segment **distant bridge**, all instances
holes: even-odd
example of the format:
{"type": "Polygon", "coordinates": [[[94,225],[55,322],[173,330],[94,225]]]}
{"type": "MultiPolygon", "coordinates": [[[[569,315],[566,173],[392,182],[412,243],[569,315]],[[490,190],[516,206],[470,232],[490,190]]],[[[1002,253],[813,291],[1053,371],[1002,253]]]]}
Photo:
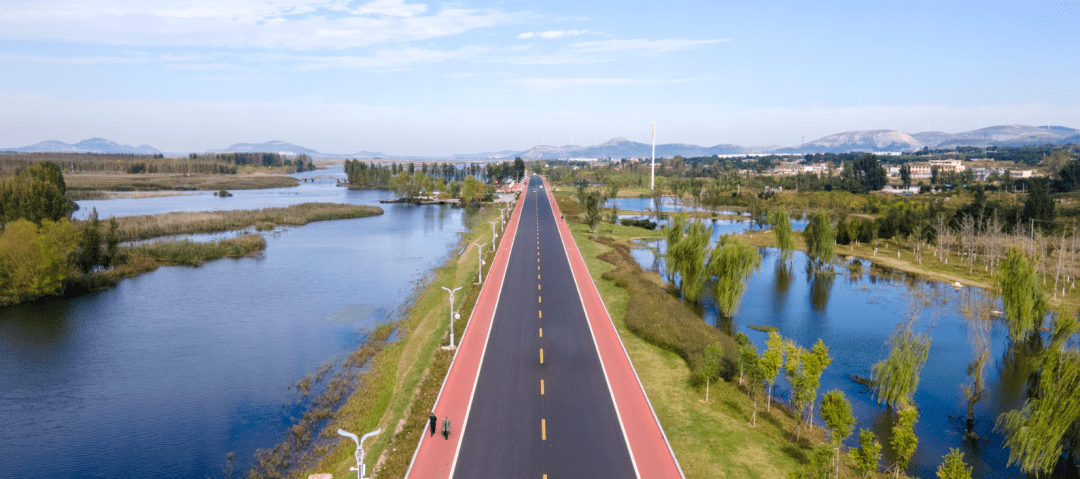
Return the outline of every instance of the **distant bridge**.
{"type": "Polygon", "coordinates": [[[341,178],[330,175],[319,175],[315,176],[301,178],[297,178],[304,182],[308,182],[308,181],[321,183],[323,178],[335,181],[339,184],[343,183],[347,183],[346,179],[341,178]]]}

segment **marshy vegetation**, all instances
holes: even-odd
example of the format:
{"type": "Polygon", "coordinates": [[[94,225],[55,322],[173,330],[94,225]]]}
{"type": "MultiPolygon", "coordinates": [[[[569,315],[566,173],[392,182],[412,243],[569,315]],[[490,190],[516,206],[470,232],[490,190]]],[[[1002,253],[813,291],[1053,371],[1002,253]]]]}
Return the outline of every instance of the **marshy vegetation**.
{"type": "Polygon", "coordinates": [[[329,203],[303,203],[284,207],[267,208],[256,210],[236,210],[193,212],[177,212],[154,215],[128,216],[117,218],[120,241],[138,240],[164,236],[217,232],[249,228],[270,229],[276,226],[297,226],[319,221],[360,218],[383,214],[382,208],[372,206],[329,203]]]}

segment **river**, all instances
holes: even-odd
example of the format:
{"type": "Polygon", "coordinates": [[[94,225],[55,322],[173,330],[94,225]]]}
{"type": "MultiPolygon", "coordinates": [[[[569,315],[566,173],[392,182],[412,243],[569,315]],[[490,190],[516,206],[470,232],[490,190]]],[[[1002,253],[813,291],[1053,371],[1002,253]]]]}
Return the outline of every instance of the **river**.
{"type": "MultiPolygon", "coordinates": [[[[289,387],[320,366],[353,351],[364,338],[363,329],[394,319],[420,282],[450,255],[472,213],[461,208],[388,204],[383,215],[360,219],[319,222],[264,234],[268,243],[263,257],[215,260],[200,267],[167,267],[120,282],[119,286],[72,299],[0,308],[0,418],[0,477],[204,478],[225,476],[226,454],[236,452],[236,477],[250,467],[255,449],[271,447],[281,439],[299,411],[297,393],[289,387]]],[[[217,198],[208,193],[185,196],[80,202],[82,215],[95,206],[102,217],[213,209],[245,209],[317,201],[375,205],[392,194],[384,191],[350,191],[325,181],[293,188],[235,191],[232,198],[217,198]]],[[[299,175],[327,174],[324,170],[299,175]]]]}

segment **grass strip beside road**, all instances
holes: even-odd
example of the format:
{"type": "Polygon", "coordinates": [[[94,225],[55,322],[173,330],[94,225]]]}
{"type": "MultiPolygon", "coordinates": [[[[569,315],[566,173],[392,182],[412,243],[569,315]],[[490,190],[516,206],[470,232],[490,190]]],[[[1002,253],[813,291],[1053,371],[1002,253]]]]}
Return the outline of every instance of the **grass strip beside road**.
{"type": "Polygon", "coordinates": [[[117,217],[121,241],[127,241],[182,234],[212,233],[253,227],[259,230],[272,228],[279,225],[296,226],[318,221],[359,218],[379,215],[384,212],[381,208],[373,206],[341,204],[333,203],[303,203],[286,207],[268,208],[253,210],[239,210],[188,212],[179,212],[151,215],[117,217]]]}

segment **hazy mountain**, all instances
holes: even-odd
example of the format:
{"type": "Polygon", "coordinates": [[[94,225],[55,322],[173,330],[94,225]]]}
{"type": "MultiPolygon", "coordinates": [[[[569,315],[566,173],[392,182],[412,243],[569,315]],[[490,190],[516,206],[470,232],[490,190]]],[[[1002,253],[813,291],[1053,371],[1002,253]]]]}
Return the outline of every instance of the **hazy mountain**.
{"type": "Polygon", "coordinates": [[[456,154],[450,155],[450,159],[512,159],[516,157],[521,156],[522,152],[515,150],[501,150],[503,151],[477,153],[473,154],[456,154]]]}
{"type": "MultiPolygon", "coordinates": [[[[627,158],[632,157],[643,158],[651,156],[651,144],[635,142],[619,137],[598,145],[589,146],[577,145],[550,146],[546,145],[533,148],[519,154],[524,159],[588,158],[627,158]]],[[[686,157],[744,153],[749,150],[736,145],[725,144],[708,147],[678,143],[656,144],[656,157],[672,157],[678,155],[686,157]]]]}
{"type": "Polygon", "coordinates": [[[238,143],[222,149],[215,149],[207,150],[208,153],[268,153],[291,154],[306,154],[314,157],[323,155],[317,151],[304,147],[281,141],[269,141],[261,143],[238,143]]]}
{"type": "Polygon", "coordinates": [[[1063,144],[1068,143],[1067,138],[1080,134],[1080,130],[1059,126],[1050,126],[1036,127],[1025,125],[1003,125],[989,127],[958,133],[934,145],[927,145],[931,148],[949,148],[957,146],[974,146],[978,147],[995,146],[1021,146],[1045,144],[1063,144]]]}
{"type": "Polygon", "coordinates": [[[148,145],[142,145],[135,147],[126,144],[122,145],[112,141],[101,138],[92,138],[73,144],[53,140],[40,142],[26,147],[14,148],[7,151],[30,152],[82,153],[127,154],[143,154],[147,155],[160,154],[160,151],[148,145]]]}
{"type": "Polygon", "coordinates": [[[890,130],[868,130],[866,131],[851,131],[834,134],[806,143],[799,147],[783,147],[769,149],[774,153],[843,153],[853,151],[881,152],[890,151],[911,151],[921,148],[920,142],[910,135],[890,130]]]}

